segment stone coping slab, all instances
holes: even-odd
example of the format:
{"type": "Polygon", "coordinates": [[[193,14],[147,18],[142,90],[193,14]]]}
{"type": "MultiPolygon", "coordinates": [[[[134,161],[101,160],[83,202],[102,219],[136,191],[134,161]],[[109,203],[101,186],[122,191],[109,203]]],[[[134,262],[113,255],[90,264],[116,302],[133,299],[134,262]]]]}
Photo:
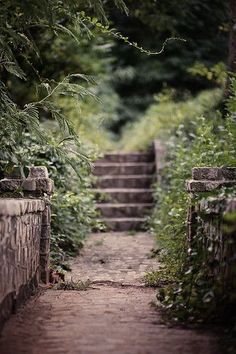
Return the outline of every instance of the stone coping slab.
{"type": "Polygon", "coordinates": [[[23,215],[27,213],[32,213],[42,211],[44,210],[46,205],[44,201],[40,199],[36,199],[12,198],[2,198],[4,199],[0,199],[0,216],[18,216],[23,215]]]}

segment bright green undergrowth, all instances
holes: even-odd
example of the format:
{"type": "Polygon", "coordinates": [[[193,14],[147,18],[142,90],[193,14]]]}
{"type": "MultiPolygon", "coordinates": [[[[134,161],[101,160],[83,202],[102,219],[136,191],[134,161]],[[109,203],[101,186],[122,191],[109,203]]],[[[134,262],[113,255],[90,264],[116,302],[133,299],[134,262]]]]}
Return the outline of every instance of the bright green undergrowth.
{"type": "MultiPolygon", "coordinates": [[[[188,204],[188,195],[185,188],[185,181],[191,178],[191,171],[193,167],[210,166],[236,166],[236,123],[234,115],[236,104],[235,94],[231,95],[228,104],[228,116],[223,118],[220,113],[215,111],[208,115],[198,117],[176,127],[175,131],[169,129],[169,137],[166,141],[168,165],[163,172],[163,181],[155,186],[156,196],[156,205],[151,222],[152,231],[157,237],[158,245],[162,248],[161,257],[165,265],[163,270],[147,275],[146,282],[157,286],[163,278],[170,278],[170,284],[164,287],[159,293],[158,297],[165,309],[177,320],[207,320],[217,315],[227,303],[229,297],[220,295],[219,284],[210,282],[206,273],[208,269],[204,265],[206,255],[197,242],[195,255],[190,257],[187,250],[186,235],[187,227],[186,223],[188,204]]],[[[221,195],[235,195],[235,190],[221,190],[221,195]]],[[[231,89],[236,92],[235,81],[231,89]]]]}
{"type": "Polygon", "coordinates": [[[60,102],[64,108],[65,111],[68,118],[73,124],[75,130],[83,143],[98,151],[103,152],[111,150],[115,150],[116,143],[112,134],[106,126],[110,119],[115,115],[116,103],[117,97],[113,91],[109,96],[104,91],[107,85],[103,84],[103,93],[97,92],[95,85],[93,88],[97,97],[99,97],[99,100],[88,98],[84,99],[79,105],[73,100],[69,98],[65,98],[60,102]],[[105,101],[109,98],[109,103],[105,101]]]}
{"type": "Polygon", "coordinates": [[[179,124],[183,124],[187,127],[195,118],[212,111],[219,103],[222,98],[222,89],[214,89],[200,92],[196,97],[188,97],[184,100],[176,101],[173,98],[173,93],[169,90],[162,93],[156,96],[156,102],[150,106],[145,115],[139,120],[129,125],[126,125],[120,143],[124,150],[144,150],[149,147],[153,140],[159,137],[164,138],[168,138],[172,133],[174,133],[179,124]]]}

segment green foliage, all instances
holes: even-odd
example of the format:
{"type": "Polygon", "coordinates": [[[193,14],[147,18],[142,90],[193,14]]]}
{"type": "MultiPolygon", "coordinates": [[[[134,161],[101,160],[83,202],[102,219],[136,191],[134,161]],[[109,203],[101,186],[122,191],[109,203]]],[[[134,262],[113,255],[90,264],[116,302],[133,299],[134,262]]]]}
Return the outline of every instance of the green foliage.
{"type": "MultiPolygon", "coordinates": [[[[222,246],[222,240],[217,231],[213,234],[209,235],[209,231],[205,231],[203,226],[205,218],[209,218],[209,215],[200,215],[198,222],[198,226],[192,239],[190,248],[186,252],[185,259],[182,259],[182,268],[178,274],[178,278],[175,277],[176,282],[168,285],[159,291],[158,298],[171,316],[173,319],[180,321],[200,322],[205,321],[220,320],[230,324],[235,320],[235,313],[234,309],[236,300],[235,293],[235,276],[236,268],[232,265],[233,259],[219,259],[219,250],[222,246]],[[227,278],[226,269],[228,266],[230,270],[230,275],[231,283],[227,278]]],[[[225,249],[230,249],[235,250],[235,224],[236,220],[235,217],[231,227],[232,233],[228,233],[227,240],[223,240],[225,249]]],[[[216,227],[216,231],[219,221],[214,215],[214,220],[216,227]]],[[[211,228],[214,229],[214,224],[211,224],[211,228]]],[[[236,196],[235,190],[233,196],[236,196]]]]}
{"type": "Polygon", "coordinates": [[[203,63],[199,62],[195,62],[192,67],[188,68],[188,73],[192,74],[194,76],[198,76],[206,78],[209,81],[215,84],[216,85],[224,86],[226,82],[227,73],[226,72],[226,65],[222,62],[220,62],[216,64],[210,68],[208,67],[203,63]]]}
{"type": "Polygon", "coordinates": [[[173,283],[173,278],[171,273],[170,275],[170,271],[163,267],[159,270],[146,273],[143,279],[145,283],[146,286],[151,287],[159,288],[167,284],[173,283]]]}
{"type": "Polygon", "coordinates": [[[128,37],[123,35],[115,30],[106,26],[99,22],[97,18],[92,18],[82,13],[84,20],[99,30],[103,33],[111,36],[138,50],[141,53],[146,54],[149,56],[154,56],[159,55],[163,53],[168,42],[173,41],[181,41],[186,42],[186,40],[182,38],[176,37],[172,37],[165,39],[165,40],[162,44],[161,48],[158,50],[151,50],[143,48],[143,47],[136,42],[130,41],[128,37]]]}
{"type": "Polygon", "coordinates": [[[186,97],[186,99],[182,101],[174,100],[175,94],[175,90],[165,90],[161,93],[155,96],[155,103],[151,105],[144,116],[136,122],[130,124],[125,126],[121,140],[121,145],[125,150],[146,149],[150,146],[151,142],[158,137],[168,137],[170,134],[175,132],[176,128],[179,124],[184,124],[186,128],[195,118],[212,110],[218,105],[222,97],[222,92],[219,88],[214,90],[204,91],[199,94],[195,97],[186,97]]]}
{"type": "Polygon", "coordinates": [[[208,75],[197,75],[191,70],[197,62],[209,71],[215,70],[219,63],[226,63],[228,52],[228,32],[229,12],[228,7],[229,1],[213,0],[160,0],[156,1],[150,0],[139,2],[131,0],[126,0],[130,13],[130,17],[125,17],[113,10],[111,16],[116,27],[123,35],[129,37],[130,41],[141,43],[146,49],[160,48],[165,39],[171,37],[185,38],[186,42],[173,41],[166,46],[164,52],[156,57],[144,55],[131,46],[126,46],[119,40],[115,41],[113,52],[116,59],[113,75],[113,82],[121,102],[119,109],[119,121],[114,123],[112,127],[115,132],[120,132],[122,126],[128,122],[138,120],[153,101],[153,95],[161,91],[165,86],[175,88],[182,97],[187,91],[194,95],[203,90],[219,86],[219,82],[214,79],[208,80],[208,75]]]}
{"type": "MultiPolygon", "coordinates": [[[[53,46],[54,41],[60,36],[66,37],[69,41],[73,40],[78,46],[79,38],[89,34],[90,30],[84,23],[83,18],[86,13],[99,17],[102,21],[108,22],[102,1],[76,2],[70,0],[62,1],[43,1],[39,2],[35,0],[26,3],[18,0],[10,0],[3,3],[0,9],[0,27],[1,31],[0,40],[1,45],[0,54],[0,69],[1,74],[0,99],[1,132],[0,139],[3,160],[12,161],[18,164],[16,151],[21,143],[23,134],[26,130],[38,136],[38,140],[42,145],[49,143],[39,127],[40,120],[45,117],[57,120],[65,138],[73,138],[78,150],[79,142],[78,137],[72,126],[67,120],[63,113],[63,108],[56,105],[54,100],[59,96],[70,96],[77,100],[89,96],[95,96],[81,83],[81,79],[89,82],[88,77],[54,67],[54,73],[50,72],[50,68],[45,70],[47,62],[43,60],[48,57],[48,51],[49,45],[53,46]],[[19,94],[22,88],[24,95],[19,94]]],[[[115,6],[127,10],[122,0],[115,0],[115,6]]],[[[54,59],[56,53],[52,52],[54,59]]]]}
{"type": "MultiPolygon", "coordinates": [[[[53,135],[47,135],[51,145],[42,147],[38,142],[36,137],[31,137],[28,133],[24,135],[24,144],[19,149],[18,153],[21,158],[21,163],[25,168],[27,174],[27,167],[34,165],[39,166],[46,166],[49,172],[49,175],[53,180],[55,184],[55,192],[52,198],[52,213],[51,236],[51,262],[53,267],[63,266],[68,256],[76,255],[79,249],[83,245],[83,241],[87,234],[94,228],[99,229],[103,227],[98,220],[98,215],[95,208],[94,195],[91,188],[91,182],[90,170],[86,161],[78,160],[75,156],[70,158],[74,168],[67,162],[67,158],[63,155],[59,154],[57,148],[54,148],[55,141],[53,135]],[[79,172],[79,178],[75,170],[79,172]]],[[[97,154],[87,146],[84,147],[91,161],[97,158],[97,154]]]]}
{"type": "MultiPolygon", "coordinates": [[[[169,164],[165,171],[165,183],[156,187],[156,193],[157,205],[153,216],[152,225],[153,231],[157,236],[158,243],[163,249],[162,258],[166,265],[165,272],[169,272],[176,284],[172,284],[160,290],[159,297],[163,305],[171,314],[174,318],[182,321],[187,319],[191,321],[206,320],[218,315],[223,307],[230,303],[228,295],[220,292],[222,285],[219,279],[209,279],[209,273],[206,265],[208,259],[212,257],[212,249],[202,247],[206,242],[206,234],[200,229],[193,243],[191,252],[188,252],[186,242],[186,220],[188,204],[188,196],[185,190],[185,181],[191,178],[191,168],[200,166],[236,166],[236,125],[233,113],[230,109],[230,115],[224,121],[217,112],[209,119],[201,117],[191,122],[187,129],[184,125],[180,125],[175,134],[167,141],[169,164]]],[[[235,94],[232,94],[228,103],[229,109],[235,108],[235,94]]],[[[235,191],[219,190],[220,196],[231,194],[235,195],[235,191]]],[[[231,85],[235,88],[235,82],[231,85]]]]}
{"type": "MultiPolygon", "coordinates": [[[[57,266],[63,263],[67,256],[77,252],[86,234],[95,227],[99,228],[98,216],[95,210],[94,196],[91,190],[90,162],[98,156],[90,145],[99,143],[105,147],[105,137],[101,137],[104,132],[107,136],[107,146],[109,138],[102,124],[102,119],[112,113],[115,119],[116,96],[113,92],[114,102],[109,109],[103,109],[97,98],[100,93],[111,92],[108,79],[106,75],[111,72],[111,64],[112,58],[110,54],[111,41],[104,41],[104,36],[98,34],[83,20],[87,16],[95,18],[102,26],[107,25],[106,6],[103,1],[98,0],[76,2],[72,0],[43,1],[39,2],[35,0],[28,2],[16,0],[9,0],[1,4],[0,13],[0,72],[1,76],[0,93],[0,142],[1,146],[0,159],[0,170],[1,176],[12,173],[14,169],[20,169],[22,175],[27,172],[27,166],[42,165],[47,167],[51,178],[55,181],[56,190],[52,200],[52,263],[57,266]],[[100,75],[101,85],[97,86],[93,75],[100,75]],[[55,134],[48,133],[48,129],[55,134]],[[98,131],[101,124],[101,133],[98,131]]],[[[128,11],[122,0],[114,0],[113,4],[121,10],[128,11]]]]}

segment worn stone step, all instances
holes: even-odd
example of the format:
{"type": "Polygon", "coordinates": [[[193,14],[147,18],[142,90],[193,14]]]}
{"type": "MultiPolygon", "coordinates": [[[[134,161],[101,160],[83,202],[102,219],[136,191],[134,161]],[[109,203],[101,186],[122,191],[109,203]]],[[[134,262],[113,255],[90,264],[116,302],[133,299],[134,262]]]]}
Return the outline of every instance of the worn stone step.
{"type": "Polygon", "coordinates": [[[122,176],[120,175],[114,176],[107,175],[103,176],[99,176],[95,182],[96,186],[100,188],[149,188],[154,181],[154,176],[152,175],[126,175],[122,176]]]}
{"type": "Polygon", "coordinates": [[[143,217],[148,214],[153,206],[153,204],[151,203],[130,204],[122,203],[117,204],[105,203],[97,204],[97,209],[101,211],[100,212],[103,217],[115,218],[126,217],[143,217]]]}
{"type": "Polygon", "coordinates": [[[120,231],[145,230],[146,226],[146,218],[136,218],[132,217],[134,218],[103,218],[102,220],[105,224],[107,228],[107,230],[112,231],[120,231]]]}
{"type": "Polygon", "coordinates": [[[148,189],[139,189],[111,188],[107,188],[105,189],[96,189],[95,192],[97,195],[99,201],[102,202],[106,203],[110,202],[117,203],[152,203],[153,199],[152,190],[148,189]]]}
{"type": "Polygon", "coordinates": [[[99,162],[107,162],[122,163],[126,163],[131,162],[129,163],[134,163],[139,162],[137,163],[146,162],[151,162],[154,160],[154,156],[153,153],[140,152],[122,153],[118,152],[114,152],[112,153],[108,153],[103,156],[104,157],[100,159],[99,162]]]}
{"type": "Polygon", "coordinates": [[[146,162],[138,163],[106,163],[96,162],[94,166],[93,174],[97,176],[108,175],[132,175],[149,174],[153,174],[155,170],[154,165],[154,163],[144,163],[146,162]]]}

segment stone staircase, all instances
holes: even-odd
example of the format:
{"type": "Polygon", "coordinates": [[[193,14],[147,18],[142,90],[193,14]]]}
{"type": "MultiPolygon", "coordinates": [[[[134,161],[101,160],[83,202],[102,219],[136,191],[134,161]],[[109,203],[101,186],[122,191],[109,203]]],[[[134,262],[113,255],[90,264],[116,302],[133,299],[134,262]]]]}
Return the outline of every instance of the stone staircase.
{"type": "Polygon", "coordinates": [[[154,160],[154,156],[152,152],[143,153],[141,152],[133,152],[131,153],[108,153],[101,159],[95,163],[94,174],[96,177],[96,191],[99,196],[97,206],[101,213],[102,219],[107,226],[107,230],[115,231],[144,230],[146,218],[149,213],[153,205],[153,199],[151,187],[154,177],[155,169],[154,160]]]}

